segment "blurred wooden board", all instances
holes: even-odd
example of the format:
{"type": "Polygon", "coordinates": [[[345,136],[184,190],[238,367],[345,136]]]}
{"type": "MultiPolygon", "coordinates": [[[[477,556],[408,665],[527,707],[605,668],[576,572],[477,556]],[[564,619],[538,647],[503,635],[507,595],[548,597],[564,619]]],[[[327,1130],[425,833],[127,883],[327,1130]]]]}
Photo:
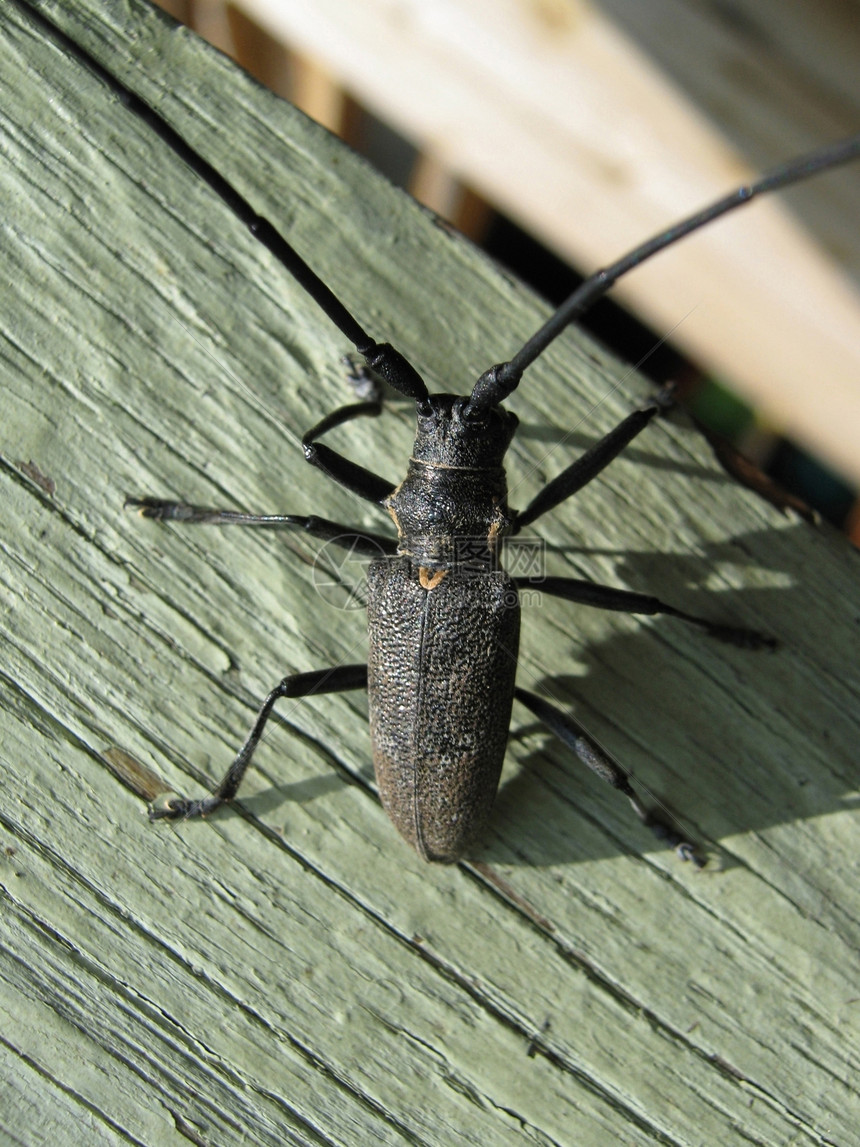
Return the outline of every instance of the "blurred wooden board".
{"type": "MultiPolygon", "coordinates": [[[[155,775],[177,790],[200,791],[229,761],[262,694],[286,672],[363,658],[363,614],[335,609],[314,587],[321,562],[306,541],[257,532],[168,529],[121,512],[124,494],[149,493],[252,508],[308,512],[382,529],[379,517],[304,465],[297,437],[344,397],[339,335],[188,170],[12,0],[1,8],[3,231],[2,593],[0,983],[3,1030],[2,1135],[18,1143],[500,1144],[851,1143],[856,1137],[858,906],[856,801],[858,557],[840,538],[779,515],[728,480],[684,419],[661,423],[582,496],[541,523],[549,570],[657,592],[682,606],[769,630],[784,642],[779,654],[754,656],[707,642],[678,625],[535,602],[525,615],[521,680],[566,704],[713,849],[710,868],[698,874],[658,847],[617,796],[587,774],[518,708],[493,829],[470,861],[449,870],[427,867],[400,842],[374,798],[363,697],[344,695],[284,709],[285,725],[268,735],[239,806],[204,823],[150,826],[141,796],[155,775]]],[[[373,330],[393,338],[437,389],[461,389],[536,327],[546,309],[319,129],[138,0],[39,5],[152,105],[272,217],[373,330]]],[[[529,373],[510,404],[523,423],[509,466],[515,506],[625,412],[643,389],[600,350],[571,334],[529,373]]],[[[331,437],[357,461],[398,477],[411,444],[411,410],[397,402],[387,417],[331,437]]]]}

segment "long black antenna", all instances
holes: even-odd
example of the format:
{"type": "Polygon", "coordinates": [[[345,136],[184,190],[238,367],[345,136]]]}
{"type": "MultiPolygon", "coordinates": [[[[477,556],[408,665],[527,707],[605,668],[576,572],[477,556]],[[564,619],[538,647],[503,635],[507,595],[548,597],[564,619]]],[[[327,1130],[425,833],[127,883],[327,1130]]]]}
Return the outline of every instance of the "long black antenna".
{"type": "MultiPolygon", "coordinates": [[[[389,344],[374,341],[348,309],[268,220],[256,213],[248,201],[163,118],[102,65],[92,55],[25,0],[17,0],[29,16],[89,68],[118,96],[121,103],[144,122],[215,192],[309,294],[367,362],[397,391],[422,403],[427,397],[427,387],[416,370],[401,353],[389,344]]],[[[775,168],[751,184],[743,186],[645,242],[611,265],[587,278],[508,362],[495,365],[477,379],[466,410],[475,417],[502,402],[517,386],[524,371],[562,331],[608,291],[618,279],[654,255],[722,215],[750,202],[757,195],[772,192],[860,157],[860,133],[775,168]]]]}
{"type": "Polygon", "coordinates": [[[259,215],[241,193],[185,140],[165,119],[110,72],[84,48],[38,11],[25,2],[22,6],[33,21],[41,26],[68,51],[81,61],[118,97],[121,104],[141,120],[221,198],[238,218],[274,256],[307,292],[371,367],[399,392],[419,401],[427,399],[427,388],[419,374],[403,355],[388,343],[376,343],[343,303],[267,219],[259,215]]]}
{"type": "Polygon", "coordinates": [[[752,183],[743,186],[641,244],[607,268],[599,270],[586,279],[508,362],[491,367],[476,382],[469,403],[469,411],[477,415],[503,401],[517,386],[524,371],[566,327],[611,289],[618,279],[656,254],[717,218],[748,203],[756,196],[775,191],[860,157],[860,133],[812,152],[803,157],[778,166],[752,183]]]}

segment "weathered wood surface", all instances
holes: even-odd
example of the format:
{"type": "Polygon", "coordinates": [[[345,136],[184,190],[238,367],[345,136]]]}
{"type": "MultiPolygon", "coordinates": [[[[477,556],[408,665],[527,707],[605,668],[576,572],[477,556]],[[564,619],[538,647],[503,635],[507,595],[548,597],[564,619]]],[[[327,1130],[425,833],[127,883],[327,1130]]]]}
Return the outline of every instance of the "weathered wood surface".
{"type": "MultiPolygon", "coordinates": [[[[654,428],[598,483],[543,523],[550,572],[592,575],[773,632],[784,644],[776,655],[752,655],[710,643],[673,622],[609,616],[547,600],[527,611],[520,680],[566,704],[711,847],[711,865],[699,874],[658,848],[621,801],[573,760],[518,708],[493,829],[470,861],[449,869],[427,867],[397,838],[374,797],[363,697],[345,695],[288,707],[266,740],[238,807],[202,823],[150,826],[143,811],[148,768],[175,790],[197,792],[221,771],[247,729],[258,698],[286,672],[362,659],[362,613],[336,610],[314,587],[315,546],[268,532],[169,529],[121,512],[124,494],[146,492],[216,504],[310,512],[381,529],[380,519],[303,464],[297,436],[343,397],[340,336],[188,170],[83,67],[29,20],[16,0],[1,8],[3,225],[2,458],[2,903],[0,1134],[9,1143],[603,1144],[857,1144],[858,1108],[858,557],[841,539],[773,511],[725,477],[681,415],[654,428]]],[[[40,5],[169,120],[272,217],[373,330],[396,341],[438,389],[459,389],[533,330],[544,308],[308,122],[148,6],[82,1],[40,5]]],[[[511,404],[523,423],[509,466],[515,505],[625,411],[640,388],[603,354],[571,334],[529,374],[511,404]]],[[[397,401],[386,418],[338,432],[353,457],[397,478],[410,444],[410,411],[397,401]]]]}

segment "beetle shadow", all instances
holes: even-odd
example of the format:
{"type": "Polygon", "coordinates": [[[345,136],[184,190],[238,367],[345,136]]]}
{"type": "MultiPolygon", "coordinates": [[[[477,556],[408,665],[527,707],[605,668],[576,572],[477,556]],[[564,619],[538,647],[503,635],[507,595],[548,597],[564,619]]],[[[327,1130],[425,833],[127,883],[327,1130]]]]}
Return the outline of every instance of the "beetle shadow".
{"type": "MultiPolygon", "coordinates": [[[[627,552],[618,573],[632,590],[652,593],[690,612],[731,623],[759,625],[781,641],[776,652],[745,650],[720,644],[675,619],[658,616],[585,650],[571,639],[570,658],[583,675],[560,672],[519,682],[581,721],[629,772],[646,806],[665,809],[694,840],[714,842],[724,867],[731,863],[719,840],[854,807],[845,794],[858,786],[860,771],[850,748],[860,735],[859,679],[855,632],[848,623],[835,624],[833,602],[817,594],[809,575],[821,543],[802,522],[778,532],[765,529],[709,546],[695,557],[627,552]],[[779,572],[782,585],[717,595],[697,588],[720,561],[779,572]]],[[[511,743],[515,746],[540,740],[498,795],[489,832],[472,857],[485,862],[538,866],[594,859],[627,851],[652,851],[655,837],[639,823],[626,800],[586,767],[542,725],[517,704],[512,719],[511,743]]],[[[587,608],[547,597],[543,607],[568,611],[574,627],[575,611],[587,608]]],[[[524,608],[523,631],[528,641],[528,610],[524,608]]],[[[832,537],[833,545],[846,552],[844,540],[832,537]]]]}
{"type": "MultiPolygon", "coordinates": [[[[346,782],[339,771],[333,770],[323,775],[296,782],[272,785],[247,797],[241,796],[241,803],[247,812],[260,819],[267,819],[274,815],[283,815],[285,810],[292,804],[306,805],[320,798],[339,791],[346,782]]],[[[220,815],[231,810],[229,805],[220,811],[220,815]]],[[[233,807],[232,812],[238,815],[237,810],[233,807]]]]}
{"type": "MultiPolygon", "coordinates": [[[[369,786],[372,775],[372,764],[368,763],[368,770],[355,775],[321,740],[274,711],[271,717],[274,727],[268,727],[260,742],[260,749],[265,745],[271,733],[276,731],[281,739],[277,746],[270,746],[269,760],[276,759],[279,749],[289,755],[291,742],[302,743],[305,751],[318,760],[320,770],[300,781],[273,783],[248,795],[240,789],[238,800],[242,807],[242,812],[232,801],[218,808],[218,817],[239,816],[249,814],[261,820],[287,815],[290,805],[307,805],[321,798],[340,792],[345,785],[369,786]]],[[[255,759],[254,764],[261,765],[264,761],[255,759]]],[[[369,733],[365,719],[364,728],[368,733],[369,748],[369,733]]]]}

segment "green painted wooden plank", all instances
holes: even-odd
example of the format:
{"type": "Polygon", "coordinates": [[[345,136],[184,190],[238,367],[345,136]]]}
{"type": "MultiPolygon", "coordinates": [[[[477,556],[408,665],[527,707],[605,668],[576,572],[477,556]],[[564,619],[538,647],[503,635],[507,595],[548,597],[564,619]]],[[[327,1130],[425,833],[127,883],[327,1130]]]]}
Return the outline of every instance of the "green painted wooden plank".
{"type": "MultiPolygon", "coordinates": [[[[494,825],[472,860],[450,870],[425,866],[399,840],[373,797],[364,698],[345,696],[284,708],[285,724],[267,736],[240,807],[199,824],[149,826],[141,799],[103,755],[115,747],[184,792],[216,778],[245,733],[258,698],[286,672],[362,658],[363,618],[320,593],[313,545],[268,533],[168,529],[121,513],[123,495],[147,492],[259,509],[311,512],[380,529],[378,517],[303,464],[297,437],[344,396],[341,338],[194,177],[13,2],[2,9],[3,342],[2,501],[2,933],[3,1135],[17,1142],[142,1142],[586,1144],[857,1143],[857,825],[856,821],[858,558],[841,539],[774,512],[727,480],[681,415],[657,427],[573,504],[542,522],[549,570],[623,584],[776,633],[784,647],[771,657],[719,647],[669,621],[626,619],[538,600],[526,614],[521,682],[545,685],[714,848],[705,873],[684,868],[518,709],[494,825]]],[[[41,5],[170,121],[276,221],[376,334],[394,339],[438,389],[461,389],[530,332],[546,309],[326,135],[188,34],[139,2],[41,5]]],[[[515,506],[626,410],[642,389],[601,351],[571,335],[531,372],[511,404],[523,422],[510,467],[515,506]]],[[[410,445],[410,410],[397,402],[388,417],[332,435],[353,457],[397,478],[410,445]]]]}

